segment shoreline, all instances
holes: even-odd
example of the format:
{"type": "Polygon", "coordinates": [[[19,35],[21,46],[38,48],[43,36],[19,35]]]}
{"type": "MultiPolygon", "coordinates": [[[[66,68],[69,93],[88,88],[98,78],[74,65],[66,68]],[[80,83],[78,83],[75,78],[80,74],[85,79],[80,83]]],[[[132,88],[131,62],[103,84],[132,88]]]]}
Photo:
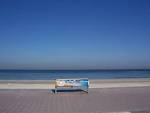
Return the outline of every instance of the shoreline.
{"type": "MultiPolygon", "coordinates": [[[[150,86],[150,78],[136,78],[132,79],[131,78],[127,79],[89,79],[90,83],[89,89],[90,88],[118,88],[123,87],[121,88],[126,87],[145,87],[150,86]]],[[[55,81],[53,80],[0,80],[0,89],[54,89],[55,87],[55,81]]]]}
{"type": "MultiPolygon", "coordinates": [[[[97,82],[102,81],[100,82],[105,81],[103,82],[108,81],[150,81],[150,78],[108,78],[110,79],[106,78],[107,79],[103,78],[101,79],[88,79],[93,82],[95,82],[99,81],[97,82]]],[[[21,79],[14,79],[10,80],[12,79],[8,80],[4,79],[0,79],[0,83],[5,82],[48,82],[55,81],[55,79],[43,80],[45,79],[41,80],[43,79],[40,80],[32,79],[23,79],[25,80],[21,79]]],[[[80,79],[80,78],[67,78],[70,79],[80,79]]],[[[82,79],[84,78],[81,78],[81,80],[82,79]]]]}
{"type": "MultiPolygon", "coordinates": [[[[150,82],[150,78],[118,78],[120,79],[116,78],[118,79],[114,78],[116,79],[89,79],[90,83],[95,83],[93,84],[99,83],[97,84],[102,83],[121,83],[124,82],[122,83],[129,82],[150,82]]],[[[54,80],[0,80],[0,84],[3,83],[34,83],[32,84],[37,83],[43,83],[41,84],[47,83],[45,84],[53,83],[56,81],[54,80]]]]}

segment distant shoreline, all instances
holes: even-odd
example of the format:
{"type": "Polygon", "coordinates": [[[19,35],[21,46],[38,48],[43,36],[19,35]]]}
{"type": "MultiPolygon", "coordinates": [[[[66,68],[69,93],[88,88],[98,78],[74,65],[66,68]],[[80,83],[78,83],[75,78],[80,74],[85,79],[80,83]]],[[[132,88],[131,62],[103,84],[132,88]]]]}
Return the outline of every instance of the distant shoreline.
{"type": "MultiPolygon", "coordinates": [[[[150,78],[114,78],[110,79],[90,79],[88,80],[92,83],[102,83],[105,82],[103,83],[108,82],[150,82],[150,78]]],[[[52,83],[56,80],[0,80],[0,83],[52,83]]],[[[69,78],[68,76],[68,79],[75,79],[73,78],[69,78]]],[[[77,78],[79,78],[78,76],[77,78]]],[[[61,77],[60,78],[61,80],[61,77]]]]}
{"type": "MultiPolygon", "coordinates": [[[[100,82],[113,81],[150,81],[150,78],[113,78],[111,79],[88,79],[92,82],[100,82]]],[[[42,82],[44,83],[56,81],[54,80],[56,79],[52,80],[29,80],[31,79],[27,80],[29,79],[24,80],[20,80],[16,79],[17,80],[13,79],[15,80],[0,80],[0,83],[5,82],[28,82],[26,83],[31,82],[36,82],[34,83],[39,82],[43,83],[42,82]]],[[[70,79],[72,78],[67,77],[70,79]]],[[[78,76],[77,78],[79,78],[78,76]]],[[[73,77],[72,79],[74,79],[73,77]]]]}

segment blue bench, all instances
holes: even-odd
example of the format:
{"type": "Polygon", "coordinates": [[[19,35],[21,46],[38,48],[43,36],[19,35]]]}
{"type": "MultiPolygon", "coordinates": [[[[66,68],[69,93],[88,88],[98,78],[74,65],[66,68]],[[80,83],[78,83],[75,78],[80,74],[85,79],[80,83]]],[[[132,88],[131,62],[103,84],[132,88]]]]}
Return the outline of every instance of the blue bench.
{"type": "Polygon", "coordinates": [[[55,93],[57,93],[57,91],[67,91],[65,90],[70,91],[74,91],[78,90],[87,92],[88,93],[89,84],[89,80],[86,78],[82,78],[78,79],[56,79],[55,84],[55,93]]]}

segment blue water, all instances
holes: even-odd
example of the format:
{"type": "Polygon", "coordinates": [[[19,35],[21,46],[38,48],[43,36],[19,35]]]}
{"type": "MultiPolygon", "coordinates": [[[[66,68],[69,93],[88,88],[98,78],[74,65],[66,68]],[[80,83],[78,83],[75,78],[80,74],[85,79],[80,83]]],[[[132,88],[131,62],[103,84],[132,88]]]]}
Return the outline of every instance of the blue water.
{"type": "Polygon", "coordinates": [[[150,78],[150,70],[0,70],[0,80],[53,80],[59,78],[81,78],[98,79],[105,79],[122,78],[150,78]]]}

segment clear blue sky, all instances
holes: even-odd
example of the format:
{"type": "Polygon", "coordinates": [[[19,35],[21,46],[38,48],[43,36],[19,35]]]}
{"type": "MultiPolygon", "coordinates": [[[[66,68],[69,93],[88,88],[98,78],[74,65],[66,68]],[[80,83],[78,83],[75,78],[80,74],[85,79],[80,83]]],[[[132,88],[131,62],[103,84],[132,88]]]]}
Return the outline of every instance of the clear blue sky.
{"type": "Polygon", "coordinates": [[[0,69],[97,69],[132,68],[150,68],[150,0],[39,0],[0,0],[0,69]]]}

